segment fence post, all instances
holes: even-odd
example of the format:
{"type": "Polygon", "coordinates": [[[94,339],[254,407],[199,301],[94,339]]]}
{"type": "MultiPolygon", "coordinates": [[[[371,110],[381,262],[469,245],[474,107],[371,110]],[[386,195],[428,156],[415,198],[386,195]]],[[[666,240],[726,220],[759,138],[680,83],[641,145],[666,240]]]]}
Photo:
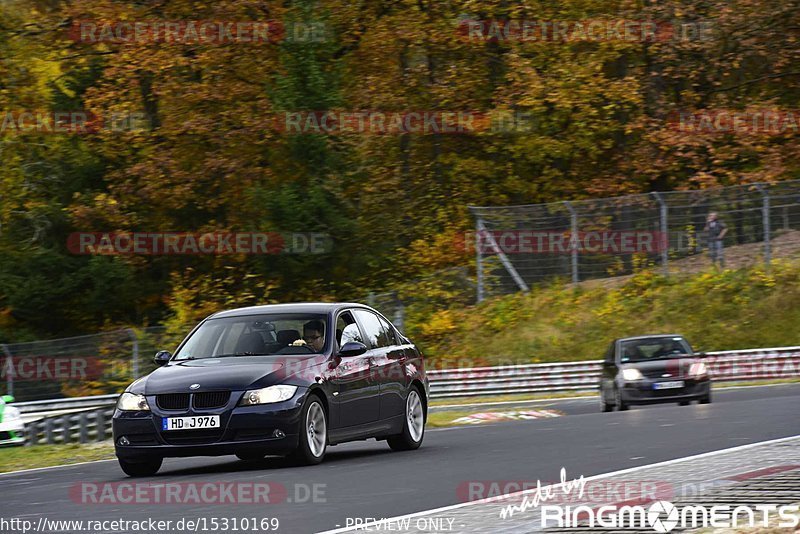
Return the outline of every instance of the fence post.
{"type": "Polygon", "coordinates": [[[80,412],[78,419],[79,429],[79,441],[82,445],[88,442],[88,420],[86,412],[80,412]]]}
{"type": "Polygon", "coordinates": [[[96,410],[94,415],[95,419],[96,433],[96,441],[100,442],[101,441],[105,440],[106,434],[106,430],[105,413],[103,408],[99,408],[101,409],[96,410]]]}
{"type": "Polygon", "coordinates": [[[130,328],[126,329],[126,332],[131,336],[132,342],[132,370],[133,378],[135,379],[139,378],[139,352],[138,337],[134,329],[130,328]]]}
{"type": "Polygon", "coordinates": [[[71,442],[71,428],[70,417],[72,416],[68,415],[63,415],[60,419],[61,424],[61,428],[62,444],[67,444],[71,442]]]}
{"type": "Polygon", "coordinates": [[[665,276],[669,275],[668,260],[669,245],[668,228],[668,208],[662,196],[659,192],[652,192],[652,195],[656,200],[659,206],[660,216],[660,228],[661,234],[660,238],[661,246],[661,260],[665,276]]]}
{"type": "Polygon", "coordinates": [[[44,422],[44,440],[46,444],[54,444],[53,433],[53,418],[49,417],[45,417],[44,422]]]}
{"type": "Polygon", "coordinates": [[[756,184],[757,189],[761,193],[763,198],[762,213],[763,228],[764,250],[764,255],[765,267],[769,270],[771,263],[771,245],[770,241],[771,237],[770,222],[770,199],[768,189],[762,184],[756,184]]]}
{"type": "Polygon", "coordinates": [[[479,228],[483,226],[482,220],[478,216],[476,224],[475,240],[476,256],[477,291],[477,303],[481,303],[485,299],[484,290],[484,285],[483,268],[481,244],[481,233],[479,228]]]}
{"type": "Polygon", "coordinates": [[[11,353],[6,344],[0,345],[6,357],[5,364],[5,369],[7,384],[7,394],[13,396],[14,388],[14,377],[15,371],[13,363],[13,357],[11,353]]]}
{"type": "Polygon", "coordinates": [[[572,283],[577,285],[579,281],[578,250],[578,227],[577,212],[569,201],[565,201],[564,204],[570,212],[571,226],[570,246],[571,252],[571,269],[572,283]]]}
{"type": "Polygon", "coordinates": [[[404,330],[404,303],[398,299],[398,304],[395,309],[394,320],[394,324],[402,333],[404,330]]]}

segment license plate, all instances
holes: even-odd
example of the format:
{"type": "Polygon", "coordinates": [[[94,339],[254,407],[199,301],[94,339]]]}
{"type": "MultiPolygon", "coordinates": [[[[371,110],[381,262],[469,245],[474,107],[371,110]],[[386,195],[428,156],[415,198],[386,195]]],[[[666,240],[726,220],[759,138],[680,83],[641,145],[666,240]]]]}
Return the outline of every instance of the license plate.
{"type": "Polygon", "coordinates": [[[218,415],[211,416],[200,416],[178,417],[162,418],[162,430],[166,431],[173,430],[211,429],[220,427],[220,419],[218,415]]]}
{"type": "Polygon", "coordinates": [[[653,389],[657,390],[664,389],[675,389],[684,387],[684,381],[667,381],[665,382],[659,382],[653,384],[653,389]]]}

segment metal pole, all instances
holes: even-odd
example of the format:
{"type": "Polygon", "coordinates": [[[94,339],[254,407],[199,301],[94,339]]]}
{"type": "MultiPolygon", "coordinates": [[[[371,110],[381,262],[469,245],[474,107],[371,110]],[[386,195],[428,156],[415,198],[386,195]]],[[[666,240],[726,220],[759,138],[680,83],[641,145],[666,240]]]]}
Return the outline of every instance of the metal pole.
{"type": "Polygon", "coordinates": [[[138,337],[136,333],[131,327],[125,330],[131,337],[133,345],[132,346],[132,370],[133,378],[135,379],[139,378],[139,352],[138,337]]]}
{"type": "Polygon", "coordinates": [[[659,192],[652,192],[653,197],[655,198],[659,205],[660,213],[660,227],[661,233],[660,240],[662,265],[665,275],[669,275],[668,256],[669,249],[668,226],[668,208],[662,196],[659,192]]]}
{"type": "Polygon", "coordinates": [[[485,297],[482,255],[481,244],[481,233],[479,228],[483,225],[482,219],[478,216],[476,224],[475,242],[476,252],[476,263],[477,285],[477,303],[481,303],[485,297]]]}
{"type": "Polygon", "coordinates": [[[478,225],[479,231],[485,232],[490,245],[498,256],[501,262],[517,285],[523,292],[528,292],[529,288],[525,282],[516,270],[506,255],[501,249],[494,238],[494,237],[486,228],[482,220],[478,220],[478,225]]]}
{"type": "Polygon", "coordinates": [[[771,264],[770,221],[770,199],[768,191],[763,184],[755,184],[758,190],[762,195],[763,199],[762,214],[764,238],[764,259],[766,268],[769,269],[771,264]]]}
{"type": "Polygon", "coordinates": [[[6,344],[2,344],[0,347],[2,347],[3,352],[6,356],[5,370],[7,383],[7,394],[13,396],[14,388],[14,377],[15,371],[13,363],[13,357],[11,353],[6,344]]]}
{"type": "Polygon", "coordinates": [[[394,323],[395,327],[402,332],[404,331],[404,303],[398,299],[398,304],[395,310],[394,323]]]}
{"type": "Polygon", "coordinates": [[[578,249],[578,226],[577,213],[571,203],[565,200],[564,204],[570,212],[571,220],[571,234],[570,238],[571,260],[571,264],[572,284],[578,284],[579,280],[578,249]]]}

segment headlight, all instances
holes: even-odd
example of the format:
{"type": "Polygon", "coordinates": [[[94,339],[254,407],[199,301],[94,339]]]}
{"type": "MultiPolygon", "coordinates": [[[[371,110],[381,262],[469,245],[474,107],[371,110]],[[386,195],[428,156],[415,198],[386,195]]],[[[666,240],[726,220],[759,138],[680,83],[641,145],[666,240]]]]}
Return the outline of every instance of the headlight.
{"type": "Polygon", "coordinates": [[[287,385],[276,385],[260,389],[247,391],[240,402],[240,406],[244,406],[266,404],[279,402],[287,400],[293,397],[297,389],[297,386],[287,385]]]}
{"type": "Polygon", "coordinates": [[[623,376],[624,380],[628,381],[632,381],[642,379],[643,377],[641,373],[638,369],[632,368],[628,368],[623,370],[623,376]]]}
{"type": "Polygon", "coordinates": [[[702,376],[707,374],[707,365],[703,362],[696,362],[691,365],[689,372],[689,376],[693,377],[696,376],[702,376]]]}
{"type": "Polygon", "coordinates": [[[122,411],[149,411],[150,409],[145,396],[137,394],[133,394],[125,391],[119,398],[117,404],[117,408],[122,411]]]}

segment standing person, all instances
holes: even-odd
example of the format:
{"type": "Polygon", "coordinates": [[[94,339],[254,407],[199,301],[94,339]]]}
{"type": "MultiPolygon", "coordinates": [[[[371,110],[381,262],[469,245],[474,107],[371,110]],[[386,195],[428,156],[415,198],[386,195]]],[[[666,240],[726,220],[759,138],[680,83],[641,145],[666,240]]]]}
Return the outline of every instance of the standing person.
{"type": "Polygon", "coordinates": [[[704,229],[708,239],[709,254],[713,265],[717,268],[717,262],[719,262],[719,268],[725,269],[724,250],[723,241],[728,229],[725,223],[719,220],[716,212],[710,212],[707,217],[707,222],[704,229]]]}

